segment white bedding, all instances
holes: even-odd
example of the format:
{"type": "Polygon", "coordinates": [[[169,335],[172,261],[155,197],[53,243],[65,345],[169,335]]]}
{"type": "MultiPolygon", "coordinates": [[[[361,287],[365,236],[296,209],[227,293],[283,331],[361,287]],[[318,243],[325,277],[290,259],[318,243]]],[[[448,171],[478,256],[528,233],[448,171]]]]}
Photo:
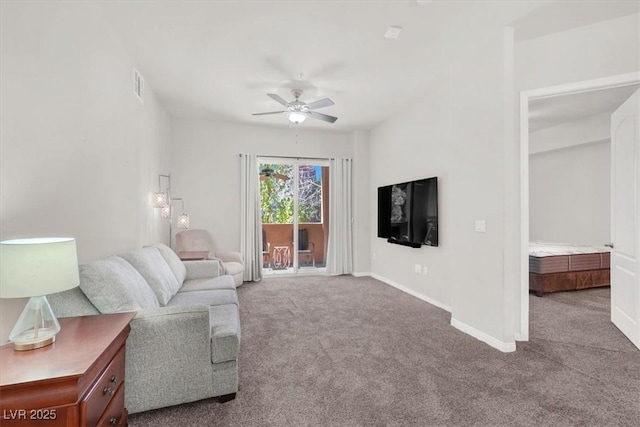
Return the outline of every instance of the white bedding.
{"type": "Polygon", "coordinates": [[[583,246],[564,243],[554,243],[534,241],[529,243],[529,255],[537,257],[580,254],[586,254],[610,252],[610,248],[606,247],[588,246],[583,246]]]}

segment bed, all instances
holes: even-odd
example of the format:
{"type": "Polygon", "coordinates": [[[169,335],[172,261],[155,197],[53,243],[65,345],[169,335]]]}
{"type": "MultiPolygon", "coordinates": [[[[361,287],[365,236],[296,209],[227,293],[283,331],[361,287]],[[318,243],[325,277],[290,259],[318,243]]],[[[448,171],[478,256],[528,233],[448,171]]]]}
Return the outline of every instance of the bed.
{"type": "Polygon", "coordinates": [[[539,297],[546,293],[600,287],[610,286],[610,250],[605,247],[592,247],[553,243],[537,242],[530,242],[529,247],[529,289],[539,297]]]}

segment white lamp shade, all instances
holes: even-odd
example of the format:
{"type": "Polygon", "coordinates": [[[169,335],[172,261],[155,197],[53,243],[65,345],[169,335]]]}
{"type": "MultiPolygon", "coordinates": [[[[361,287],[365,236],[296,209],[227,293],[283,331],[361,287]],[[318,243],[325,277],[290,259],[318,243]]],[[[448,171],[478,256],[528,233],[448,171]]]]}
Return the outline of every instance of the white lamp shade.
{"type": "Polygon", "coordinates": [[[180,229],[188,229],[189,227],[189,218],[188,214],[184,213],[182,213],[182,214],[178,216],[177,223],[177,227],[180,229]]]}
{"type": "Polygon", "coordinates": [[[167,194],[162,192],[154,192],[152,196],[152,204],[154,208],[163,208],[169,204],[168,201],[167,194]]]}
{"type": "Polygon", "coordinates": [[[32,238],[0,241],[0,298],[18,298],[40,296],[61,292],[79,286],[79,276],[76,243],[74,238],[32,238]]]}
{"type": "Polygon", "coordinates": [[[164,219],[167,219],[171,217],[171,206],[169,205],[165,205],[167,206],[162,207],[160,213],[160,217],[164,219]]]}

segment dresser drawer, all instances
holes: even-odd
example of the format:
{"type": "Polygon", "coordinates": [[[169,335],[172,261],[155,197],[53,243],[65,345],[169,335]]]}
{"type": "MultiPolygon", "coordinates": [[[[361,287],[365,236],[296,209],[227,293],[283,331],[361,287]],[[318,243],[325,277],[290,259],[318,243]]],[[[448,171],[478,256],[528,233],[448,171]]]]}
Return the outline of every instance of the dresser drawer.
{"type": "Polygon", "coordinates": [[[122,426],[126,424],[127,416],[124,406],[124,385],[117,389],[116,393],[102,416],[96,425],[100,427],[122,426]]]}
{"type": "MultiPolygon", "coordinates": [[[[120,387],[124,380],[125,368],[125,348],[122,347],[107,366],[94,385],[81,403],[81,425],[93,426],[96,425],[107,407],[114,398],[117,391],[125,387],[120,387]]],[[[123,391],[119,392],[123,395],[123,391]]]]}

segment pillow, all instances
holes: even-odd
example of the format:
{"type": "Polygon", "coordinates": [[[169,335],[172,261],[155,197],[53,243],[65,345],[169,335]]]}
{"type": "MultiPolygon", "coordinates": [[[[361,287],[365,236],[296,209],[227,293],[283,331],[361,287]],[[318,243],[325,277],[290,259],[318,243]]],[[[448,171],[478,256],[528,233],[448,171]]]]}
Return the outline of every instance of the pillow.
{"type": "Polygon", "coordinates": [[[167,246],[161,243],[150,246],[157,248],[169,266],[181,287],[186,277],[186,268],[184,264],[177,255],[174,251],[167,246]]]}
{"type": "Polygon", "coordinates": [[[161,306],[165,306],[169,301],[179,290],[180,286],[174,274],[165,260],[156,247],[147,247],[140,250],[126,253],[118,255],[127,261],[141,274],[153,291],[157,299],[161,306]]]}
{"type": "Polygon", "coordinates": [[[160,307],[154,293],[141,275],[125,260],[116,256],[79,266],[80,285],[78,286],[95,307],[102,313],[110,313],[128,311],[135,311],[143,309],[160,307]]]}

